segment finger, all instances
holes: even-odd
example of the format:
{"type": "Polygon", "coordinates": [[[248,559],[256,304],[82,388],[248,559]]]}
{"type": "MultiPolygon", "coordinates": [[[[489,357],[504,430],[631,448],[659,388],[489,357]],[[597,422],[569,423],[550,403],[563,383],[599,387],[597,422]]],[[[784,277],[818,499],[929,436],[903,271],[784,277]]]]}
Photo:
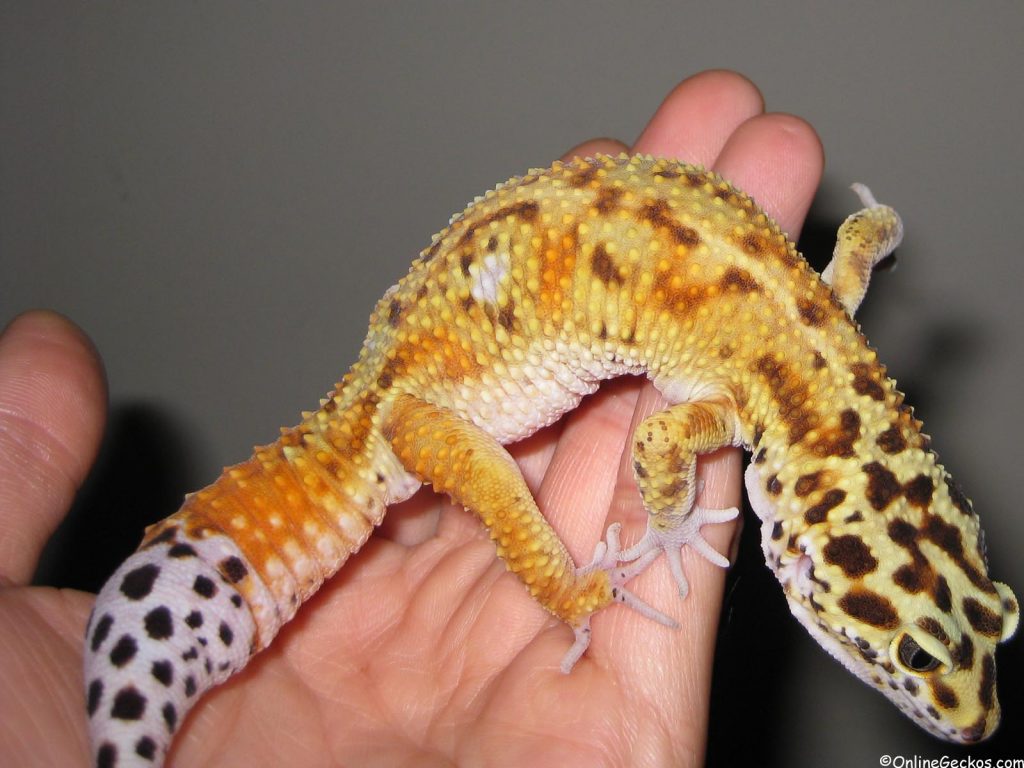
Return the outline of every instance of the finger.
{"type": "Polygon", "coordinates": [[[740,125],[726,143],[714,165],[714,169],[737,187],[749,194],[782,229],[795,242],[821,179],[824,162],[822,145],[814,129],[802,119],[790,115],[774,113],[757,116],[740,125]]]}
{"type": "Polygon", "coordinates": [[[31,578],[41,549],[69,507],[96,454],[106,414],[106,385],[101,362],[91,342],[77,327],[56,313],[37,311],[18,316],[0,336],[0,583],[24,584],[31,578]]]}
{"type": "Polygon", "coordinates": [[[692,164],[711,166],[734,131],[747,120],[763,111],[764,103],[761,93],[751,81],[732,71],[715,70],[700,73],[681,82],[663,101],[633,146],[632,151],[679,159],[692,164]]]}
{"type": "MultiPolygon", "coordinates": [[[[586,551],[602,536],[608,518],[644,517],[628,463],[619,465],[624,439],[632,419],[640,382],[633,380],[604,385],[600,393],[587,401],[567,419],[538,496],[542,509],[550,510],[575,559],[588,558],[591,553],[574,547],[572,542],[583,542],[586,551]],[[612,464],[607,463],[609,455],[616,458],[612,464]]],[[[763,98],[750,81],[730,71],[705,72],[684,80],[664,99],[632,150],[663,156],[680,157],[694,163],[711,164],[732,133],[763,108],[763,98]]]]}

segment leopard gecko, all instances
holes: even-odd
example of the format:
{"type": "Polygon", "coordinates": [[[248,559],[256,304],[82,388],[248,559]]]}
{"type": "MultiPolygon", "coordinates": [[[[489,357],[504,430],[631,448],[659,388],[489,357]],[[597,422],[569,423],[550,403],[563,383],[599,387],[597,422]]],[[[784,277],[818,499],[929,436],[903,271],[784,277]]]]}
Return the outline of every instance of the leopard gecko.
{"type": "Polygon", "coordinates": [[[1008,586],[990,580],[977,514],[929,449],[929,440],[851,316],[864,296],[872,266],[900,241],[899,216],[858,187],[865,208],[842,224],[833,260],[820,277],[749,197],[712,172],[671,160],[622,155],[580,159],[526,172],[478,198],[450,221],[376,305],[358,361],[315,411],[204,489],[187,496],[179,512],[147,529],[144,541],[102,588],[87,628],[83,684],[96,766],[160,765],[186,712],[204,692],[240,670],[369,537],[387,509],[428,483],[480,518],[506,565],[543,607],[569,625],[576,637],[560,667],[567,673],[588,649],[592,613],[617,601],[669,626],[674,622],[624,587],[663,552],[681,595],[688,591],[680,554],[686,545],[719,566],[729,563],[702,538],[701,527],[736,518],[739,510],[697,506],[696,457],[723,446],[742,446],[754,454],[744,477],[750,501],[761,523],[762,548],[795,616],[827,651],[937,738],[972,743],[991,735],[999,721],[993,648],[1016,630],[1019,606],[1008,586]],[[644,373],[671,405],[640,423],[630,441],[635,477],[650,523],[639,541],[623,549],[614,524],[587,565],[577,566],[540,511],[504,447],[555,421],[607,378],[644,373]]]}

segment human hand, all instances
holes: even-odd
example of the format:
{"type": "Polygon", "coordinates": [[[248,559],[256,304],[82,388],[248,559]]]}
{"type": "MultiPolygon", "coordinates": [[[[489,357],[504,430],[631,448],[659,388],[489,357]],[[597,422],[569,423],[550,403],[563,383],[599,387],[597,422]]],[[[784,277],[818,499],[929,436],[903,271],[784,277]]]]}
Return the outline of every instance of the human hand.
{"type": "MultiPolygon", "coordinates": [[[[568,677],[559,673],[558,664],[573,639],[571,631],[536,605],[498,559],[475,519],[428,491],[391,509],[380,531],[245,670],[199,702],[175,739],[168,761],[171,765],[499,764],[684,765],[701,763],[706,735],[711,666],[724,572],[686,551],[683,558],[692,593],[681,603],[668,571],[658,564],[629,585],[646,601],[680,620],[676,632],[615,606],[594,618],[591,648],[568,677]]],[[[19,320],[0,343],[0,437],[24,450],[0,455],[0,552],[7,581],[0,595],[0,672],[7,712],[0,719],[0,756],[17,765],[88,763],[80,652],[90,598],[79,593],[26,588],[35,558],[94,454],[104,406],[98,364],[77,332],[50,316],[19,320]],[[56,367],[50,347],[33,343],[40,322],[65,361],[56,367]],[[36,391],[30,401],[17,400],[24,386],[9,387],[15,369],[36,391]],[[51,411],[56,397],[67,413],[51,411]]],[[[822,159],[817,137],[797,118],[762,114],[762,97],[749,82],[731,73],[710,72],[686,80],[669,95],[631,150],[711,166],[757,200],[794,239],[820,178],[822,159]]],[[[650,385],[622,379],[605,387],[558,424],[511,448],[546,515],[579,562],[586,562],[610,522],[623,521],[625,544],[639,537],[646,522],[625,449],[635,424],[663,404],[650,385]]],[[[701,460],[704,507],[731,507],[739,501],[739,453],[728,449],[701,460]]],[[[609,139],[582,144],[569,155],[625,151],[627,146],[609,139]]],[[[730,523],[706,530],[708,541],[726,552],[736,528],[730,523]]]]}

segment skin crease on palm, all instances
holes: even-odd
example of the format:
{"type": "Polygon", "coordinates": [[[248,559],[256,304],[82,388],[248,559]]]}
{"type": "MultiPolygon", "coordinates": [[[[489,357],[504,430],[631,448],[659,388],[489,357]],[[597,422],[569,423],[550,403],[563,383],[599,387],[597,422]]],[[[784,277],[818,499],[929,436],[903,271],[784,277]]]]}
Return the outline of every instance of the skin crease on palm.
{"type": "MultiPolygon", "coordinates": [[[[559,673],[559,662],[573,640],[570,629],[541,610],[498,559],[477,521],[427,489],[390,510],[380,531],[245,670],[199,702],[174,741],[168,765],[524,765],[700,765],[705,750],[712,657],[725,573],[687,549],[682,556],[692,591],[682,602],[662,561],[630,584],[644,600],[676,617],[682,628],[672,631],[619,606],[595,617],[592,647],[569,676],[559,673]]],[[[81,639],[94,596],[74,591],[27,587],[40,550],[62,517],[96,454],[105,416],[106,392],[101,363],[89,340],[68,321],[52,313],[34,312],[14,320],[0,340],[0,691],[0,764],[86,766],[88,753],[81,674],[81,639]]],[[[633,147],[608,139],[588,141],[565,155],[628,151],[674,157],[711,167],[754,197],[794,240],[820,179],[824,159],[814,129],[795,117],[765,113],[757,87],[732,72],[706,72],[682,82],[667,96],[633,147]]],[[[646,518],[629,466],[627,444],[634,426],[663,403],[649,384],[623,378],[607,384],[557,424],[510,448],[540,505],[578,562],[587,562],[609,523],[622,520],[627,545],[643,534],[646,518]]],[[[739,503],[741,455],[733,448],[701,458],[702,506],[721,509],[739,503]]],[[[709,543],[727,553],[737,533],[735,523],[707,528],[709,543]]],[[[348,361],[339,360],[339,379],[348,361]]]]}

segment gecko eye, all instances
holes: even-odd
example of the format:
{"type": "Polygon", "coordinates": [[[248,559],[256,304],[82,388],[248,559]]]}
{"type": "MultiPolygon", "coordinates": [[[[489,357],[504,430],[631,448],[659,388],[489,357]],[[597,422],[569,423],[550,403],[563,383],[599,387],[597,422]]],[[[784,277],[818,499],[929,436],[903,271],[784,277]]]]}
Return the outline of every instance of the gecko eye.
{"type": "Polygon", "coordinates": [[[893,638],[889,651],[890,660],[905,673],[919,677],[928,676],[933,672],[940,674],[946,674],[954,668],[953,660],[948,648],[936,637],[915,624],[906,626],[893,638]]]}
{"type": "Polygon", "coordinates": [[[898,657],[904,666],[917,673],[926,673],[935,669],[940,665],[940,661],[926,651],[909,635],[903,635],[898,646],[898,657]]]}

